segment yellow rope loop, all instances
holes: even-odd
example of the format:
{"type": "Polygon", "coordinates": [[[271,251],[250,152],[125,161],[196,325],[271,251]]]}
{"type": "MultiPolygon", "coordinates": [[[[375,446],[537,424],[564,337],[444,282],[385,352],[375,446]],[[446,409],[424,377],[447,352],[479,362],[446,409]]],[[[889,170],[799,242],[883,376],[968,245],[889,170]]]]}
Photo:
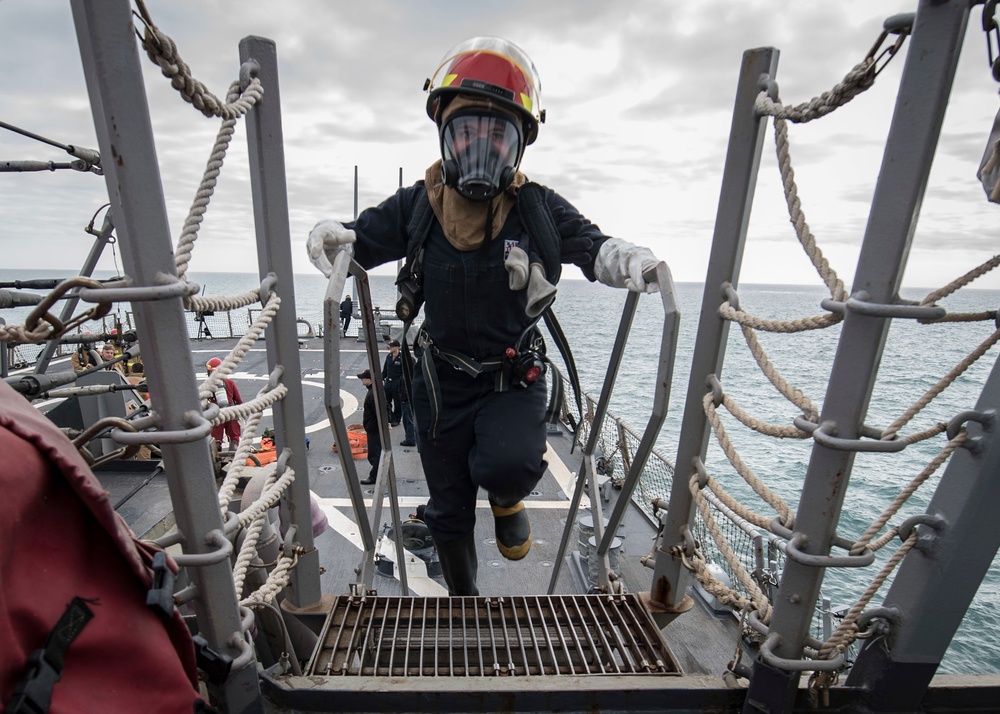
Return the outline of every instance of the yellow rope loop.
{"type": "Polygon", "coordinates": [[[273,470],[268,474],[267,480],[260,496],[250,507],[239,514],[239,520],[242,526],[246,527],[257,518],[276,505],[281,496],[295,479],[295,473],[293,469],[286,466],[280,478],[276,478],[277,463],[268,466],[273,470]]]}
{"type": "MultiPolygon", "coordinates": [[[[185,222],[175,252],[175,263],[179,277],[184,278],[204,215],[214,193],[218,178],[235,129],[236,116],[224,118],[218,133],[199,186],[185,222]]],[[[239,82],[232,82],[227,95],[227,100],[234,106],[244,107],[243,114],[260,98],[260,84],[255,78],[256,86],[251,84],[241,98],[239,92],[239,82]]],[[[193,307],[190,297],[185,305],[189,309],[206,309],[193,307]]]]}
{"type": "Polygon", "coordinates": [[[761,331],[788,334],[831,327],[841,322],[844,316],[833,313],[803,318],[792,321],[780,321],[764,319],[733,308],[727,300],[721,304],[718,311],[720,317],[761,331]]]}
{"type": "Polygon", "coordinates": [[[943,287],[930,293],[924,297],[920,304],[923,306],[934,305],[939,300],[944,298],[978,278],[984,275],[1000,265],[1000,255],[996,255],[991,258],[959,278],[957,278],[943,287]]]}
{"type": "Polygon", "coordinates": [[[725,489],[717,480],[710,476],[706,480],[706,487],[728,508],[742,518],[761,529],[770,530],[771,519],[754,512],[737,499],[730,494],[725,489]]]}
{"type": "Polygon", "coordinates": [[[891,439],[906,424],[940,394],[1000,340],[1000,329],[996,329],[992,335],[985,340],[934,385],[929,389],[901,415],[884,430],[882,440],[891,439]]]}
{"type": "MultiPolygon", "coordinates": [[[[256,546],[267,519],[266,510],[255,517],[246,529],[243,542],[240,548],[233,571],[233,576],[236,593],[242,594],[246,574],[256,554],[256,546]]],[[[273,474],[268,476],[269,483],[273,474]]]]}
{"type": "Polygon", "coordinates": [[[940,422],[922,431],[902,437],[901,440],[908,444],[912,444],[932,438],[946,431],[948,427],[947,422],[940,422]]]}
{"type": "Polygon", "coordinates": [[[865,608],[903,558],[912,548],[916,544],[918,537],[914,528],[908,538],[883,566],[857,602],[852,607],[836,630],[831,636],[821,647],[818,654],[820,659],[829,659],[844,651],[857,638],[858,628],[856,622],[865,608]]]}
{"type": "MultiPolygon", "coordinates": [[[[744,568],[739,558],[729,545],[711,512],[711,508],[700,489],[698,475],[693,475],[689,481],[689,489],[705,524],[723,557],[740,583],[750,595],[750,602],[755,610],[760,614],[761,621],[767,625],[770,621],[772,607],[766,596],[757,584],[744,568]]],[[[740,609],[747,606],[747,599],[743,596],[720,583],[708,572],[703,559],[699,561],[696,557],[692,562],[695,576],[705,589],[725,604],[740,609]]]]}
{"type": "Polygon", "coordinates": [[[818,708],[821,702],[823,707],[829,706],[829,689],[837,684],[839,680],[840,673],[835,671],[821,671],[817,670],[812,673],[808,681],[809,702],[812,708],[818,708]]]}
{"type": "Polygon", "coordinates": [[[269,575],[264,584],[256,591],[240,602],[241,606],[252,606],[259,603],[264,604],[271,602],[289,584],[291,577],[291,571],[297,566],[300,551],[296,549],[292,556],[283,556],[279,558],[275,567],[269,575]]]}
{"type": "Polygon", "coordinates": [[[211,297],[199,296],[191,296],[184,307],[191,311],[202,311],[206,312],[227,311],[249,306],[259,301],[259,289],[255,288],[244,293],[230,296],[215,296],[211,297]]]}
{"type": "Polygon", "coordinates": [[[171,85],[179,92],[184,100],[190,103],[208,118],[217,117],[225,119],[234,119],[245,114],[261,95],[262,90],[258,79],[254,78],[238,101],[223,102],[216,96],[201,82],[192,76],[190,68],[180,57],[175,42],[155,25],[141,0],[137,0],[144,26],[144,30],[141,36],[141,45],[150,59],[161,69],[161,73],[171,81],[171,85]]]}
{"type": "Polygon", "coordinates": [[[917,476],[899,493],[893,501],[883,512],[867,529],[850,550],[851,555],[860,555],[867,545],[882,528],[901,508],[918,488],[944,463],[954,450],[964,443],[967,437],[964,428],[956,437],[950,440],[917,476]]]}
{"type": "Polygon", "coordinates": [[[279,384],[276,388],[263,395],[254,398],[241,404],[231,405],[220,410],[219,416],[212,420],[212,424],[217,426],[236,419],[245,419],[255,413],[260,413],[287,396],[288,390],[287,385],[279,384]]]}
{"type": "MultiPolygon", "coordinates": [[[[897,537],[899,532],[898,527],[892,527],[884,534],[867,545],[868,549],[874,552],[878,551],[897,537]]],[[[860,555],[865,548],[856,545],[850,551],[852,555],[860,555]]]]}
{"type": "MultiPolygon", "coordinates": [[[[253,443],[263,416],[261,412],[251,414],[243,426],[242,436],[234,456],[219,491],[219,504],[224,520],[227,513],[229,504],[233,498],[246,468],[246,461],[253,449],[253,443]]],[[[268,384],[258,392],[258,396],[264,395],[270,388],[268,384]]]]}
{"type": "MultiPolygon", "coordinates": [[[[792,387],[780,374],[769,359],[753,330],[745,325],[741,325],[741,330],[749,349],[757,362],[763,373],[776,389],[786,398],[814,421],[818,418],[819,409],[800,389],[792,387]]],[[[799,430],[792,427],[796,431],[796,438],[800,438],[797,434],[799,430]]]]}
{"type": "Polygon", "coordinates": [[[790,219],[800,243],[821,278],[835,300],[844,301],[847,297],[847,292],[842,281],[831,267],[817,244],[802,211],[790,158],[787,125],[787,120],[774,117],[776,151],[783,188],[790,219]]]}
{"type": "Polygon", "coordinates": [[[783,524],[787,526],[793,521],[793,515],[789,506],[760,480],[743,460],[731,442],[714,405],[712,392],[708,392],[703,399],[703,405],[706,416],[720,445],[731,464],[748,485],[775,510],[783,524]]]}
{"type": "Polygon", "coordinates": [[[810,438],[811,434],[793,425],[775,425],[757,419],[744,410],[730,397],[726,395],[723,400],[723,406],[739,421],[749,428],[762,434],[777,438],[786,438],[805,439],[810,438]]]}
{"type": "Polygon", "coordinates": [[[205,382],[200,385],[199,392],[203,409],[207,408],[209,399],[222,384],[224,379],[231,373],[260,337],[280,308],[281,299],[273,292],[255,321],[247,330],[220,365],[205,382]]]}
{"type": "Polygon", "coordinates": [[[933,324],[955,322],[996,321],[998,310],[985,310],[977,312],[949,312],[942,318],[938,320],[917,320],[922,324],[933,324]]]}
{"type": "Polygon", "coordinates": [[[33,330],[27,330],[24,325],[0,325],[0,343],[24,343],[39,344],[44,342],[54,335],[55,327],[44,319],[39,319],[33,330]]]}
{"type": "Polygon", "coordinates": [[[808,101],[795,106],[785,106],[769,98],[765,92],[761,92],[756,101],[755,108],[759,115],[768,115],[798,123],[805,123],[826,115],[849,102],[855,97],[867,90],[874,84],[875,76],[869,69],[873,61],[866,58],[849,71],[842,81],[837,84],[831,89],[808,101]]]}

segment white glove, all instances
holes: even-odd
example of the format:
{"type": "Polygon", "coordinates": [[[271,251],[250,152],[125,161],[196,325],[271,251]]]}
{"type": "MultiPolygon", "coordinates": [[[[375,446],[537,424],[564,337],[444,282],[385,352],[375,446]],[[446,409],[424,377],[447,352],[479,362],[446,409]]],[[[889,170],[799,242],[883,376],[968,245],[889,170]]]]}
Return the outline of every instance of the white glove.
{"type": "Polygon", "coordinates": [[[598,281],[609,286],[628,289],[637,292],[656,292],[660,289],[657,282],[647,283],[642,274],[655,267],[660,262],[647,247],[637,246],[617,238],[611,238],[601,245],[594,263],[594,271],[598,281]]]}
{"type": "Polygon", "coordinates": [[[546,280],[543,267],[538,263],[531,263],[530,268],[530,277],[528,281],[526,313],[529,317],[534,318],[542,314],[547,307],[553,302],[556,296],[557,288],[546,280]]]}
{"type": "Polygon", "coordinates": [[[356,240],[355,230],[345,228],[340,222],[328,219],[316,224],[309,234],[307,241],[307,250],[310,260],[326,277],[330,277],[333,271],[332,263],[338,253],[342,251],[353,256],[353,244],[356,240]]]}
{"type": "Polygon", "coordinates": [[[509,286],[511,290],[522,290],[528,285],[529,273],[529,258],[526,252],[519,247],[515,246],[511,248],[505,261],[505,268],[509,275],[509,286]]]}

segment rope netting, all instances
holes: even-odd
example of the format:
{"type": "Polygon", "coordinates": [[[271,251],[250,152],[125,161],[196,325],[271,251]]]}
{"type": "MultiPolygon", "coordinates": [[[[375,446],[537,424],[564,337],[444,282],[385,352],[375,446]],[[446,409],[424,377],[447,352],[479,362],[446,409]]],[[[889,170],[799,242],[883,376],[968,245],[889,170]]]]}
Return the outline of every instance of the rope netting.
{"type": "MultiPolygon", "coordinates": [[[[714,511],[729,510],[734,517],[766,531],[772,531],[772,518],[756,513],[732,495],[711,474],[689,475],[690,489],[702,521],[697,528],[712,540],[734,584],[731,588],[720,582],[708,571],[701,547],[682,554],[686,567],[709,593],[737,610],[756,610],[762,623],[768,624],[772,607],[756,576],[744,567],[749,557],[729,544],[734,534],[720,527],[714,511]]],[[[873,60],[869,57],[850,71],[833,89],[806,103],[786,107],[763,91],[754,104],[758,115],[773,117],[777,161],[791,224],[802,247],[834,302],[844,303],[849,297],[843,283],[822,253],[805,218],[791,164],[787,122],[805,123],[833,112],[872,86],[876,73],[871,71],[873,60]]],[[[718,309],[719,317],[739,324],[750,353],[769,382],[811,422],[817,424],[820,408],[802,391],[784,379],[767,356],[754,330],[788,334],[831,327],[843,320],[842,312],[782,320],[760,318],[741,309],[732,292],[718,309]]],[[[741,407],[715,382],[704,398],[704,410],[715,437],[730,464],[756,494],[775,510],[779,523],[791,530],[794,518],[790,508],[745,463],[734,446],[717,411],[720,406],[748,429],[775,438],[808,438],[812,435],[796,426],[776,425],[757,418],[741,407]]],[[[999,328],[964,358],[879,434],[882,440],[900,439],[909,444],[935,437],[948,429],[944,422],[902,437],[899,431],[1000,340],[999,328]]],[[[917,476],[906,485],[849,550],[853,555],[887,546],[898,534],[897,526],[878,536],[921,485],[931,477],[965,439],[964,430],[948,442],[917,476]]],[[[913,533],[885,563],[829,639],[814,653],[817,659],[835,658],[860,636],[856,620],[916,540],[913,533]]],[[[947,285],[928,294],[919,304],[929,307],[1000,265],[1000,256],[996,256],[947,285]]],[[[955,313],[924,324],[996,319],[996,310],[973,313],[955,313]]],[[[746,528],[737,531],[734,537],[746,541],[746,528]]]]}
{"type": "MultiPolygon", "coordinates": [[[[181,58],[172,39],[156,27],[142,0],[136,0],[143,33],[138,33],[142,47],[183,98],[206,116],[223,119],[175,250],[175,264],[178,278],[189,285],[183,302],[190,315],[189,338],[209,328],[207,317],[217,311],[226,313],[226,330],[217,330],[215,337],[243,335],[223,361],[223,365],[198,388],[203,410],[218,411],[210,421],[214,426],[235,419],[247,420],[236,456],[220,489],[220,505],[224,518],[252,449],[263,411],[288,394],[286,386],[269,383],[254,399],[218,410],[209,406],[209,398],[235,368],[272,321],[282,301],[271,293],[256,316],[249,310],[245,320],[233,312],[262,300],[260,288],[237,295],[208,298],[196,295],[198,286],[188,281],[186,275],[200,227],[214,191],[238,119],[247,114],[264,93],[260,81],[254,77],[241,92],[238,80],[231,84],[223,102],[192,76],[190,68],[181,58]]],[[[35,362],[45,342],[66,336],[76,330],[113,334],[103,319],[113,303],[102,301],[64,323],[47,310],[73,288],[101,289],[105,285],[79,276],[62,282],[40,304],[21,325],[0,324],[0,342],[9,343],[15,366],[35,362]]],[[[238,592],[242,592],[246,574],[256,558],[256,543],[269,511],[294,479],[294,472],[285,466],[279,475],[276,464],[271,464],[265,489],[256,503],[248,506],[239,524],[247,531],[233,570],[238,592]]],[[[286,586],[298,556],[290,549],[277,560],[264,583],[244,597],[242,603],[267,604],[286,586]]]]}
{"type": "MultiPolygon", "coordinates": [[[[217,183],[238,120],[250,111],[264,93],[257,77],[252,78],[241,92],[239,80],[231,83],[223,102],[192,75],[190,68],[180,57],[175,42],[156,26],[142,0],[136,0],[139,18],[144,28],[139,39],[150,60],[156,64],[183,98],[207,117],[221,117],[222,122],[175,249],[175,262],[178,278],[185,282],[195,243],[217,183]]],[[[234,581],[242,605],[271,603],[289,582],[297,557],[293,549],[286,549],[273,565],[264,583],[243,596],[247,573],[251,568],[264,567],[257,555],[257,542],[267,522],[269,510],[275,506],[294,480],[294,471],[286,465],[287,457],[285,452],[275,463],[266,466],[265,484],[261,495],[251,504],[244,504],[238,520],[245,534],[234,565],[234,581]]],[[[261,302],[262,308],[234,347],[198,390],[203,409],[209,409],[209,399],[235,369],[272,322],[281,305],[280,297],[272,293],[265,297],[259,288],[241,294],[209,298],[189,293],[185,300],[186,310],[193,311],[204,330],[206,313],[227,312],[261,302]]],[[[261,422],[263,411],[286,396],[288,389],[272,374],[272,380],[250,401],[221,408],[211,422],[215,426],[236,419],[246,419],[241,440],[220,489],[219,504],[224,519],[242,476],[261,422]]]]}

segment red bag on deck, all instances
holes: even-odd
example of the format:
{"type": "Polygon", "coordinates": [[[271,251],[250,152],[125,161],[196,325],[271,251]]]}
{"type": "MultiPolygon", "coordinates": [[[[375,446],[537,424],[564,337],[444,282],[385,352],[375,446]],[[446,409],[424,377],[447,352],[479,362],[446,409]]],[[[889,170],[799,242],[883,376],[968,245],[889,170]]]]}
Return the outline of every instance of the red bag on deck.
{"type": "MultiPolygon", "coordinates": [[[[70,441],[20,395],[0,379],[0,533],[0,708],[10,705],[16,689],[37,666],[37,650],[47,648],[46,662],[54,659],[45,644],[58,623],[64,641],[67,632],[75,636],[61,646],[62,675],[52,686],[50,712],[193,712],[205,704],[198,692],[195,652],[190,632],[175,607],[167,620],[146,606],[146,596],[153,582],[152,559],[159,548],[139,541],[110,505],[108,495],[70,441]]],[[[176,572],[176,565],[168,557],[168,566],[176,572]]]]}

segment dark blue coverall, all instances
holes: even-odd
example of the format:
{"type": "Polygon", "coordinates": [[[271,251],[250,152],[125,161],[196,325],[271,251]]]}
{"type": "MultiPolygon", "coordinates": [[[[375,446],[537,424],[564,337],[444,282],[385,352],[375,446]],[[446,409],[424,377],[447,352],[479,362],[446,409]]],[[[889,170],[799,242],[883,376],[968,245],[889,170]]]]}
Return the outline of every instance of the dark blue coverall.
{"type": "MultiPolygon", "coordinates": [[[[424,518],[436,543],[456,541],[473,533],[478,489],[483,487],[499,505],[512,506],[527,496],[540,480],[546,467],[543,457],[546,446],[545,412],[548,395],[544,378],[529,385],[496,392],[494,372],[486,372],[475,378],[435,358],[435,368],[440,384],[439,423],[431,425],[431,398],[419,363],[414,369],[411,402],[417,426],[418,447],[430,495],[424,518]]],[[[533,321],[526,315],[526,291],[511,291],[503,258],[515,242],[531,256],[529,236],[514,207],[497,237],[482,248],[463,252],[449,244],[438,221],[433,219],[423,258],[424,328],[436,347],[444,347],[480,361],[500,358],[533,321]]],[[[424,190],[422,181],[398,191],[378,206],[364,210],[355,222],[344,225],[356,231],[355,260],[366,269],[405,257],[408,241],[407,227],[417,193],[424,190]]],[[[567,226],[593,240],[592,258],[607,237],[558,194],[545,188],[545,200],[561,228],[565,241],[567,226]]],[[[592,263],[581,267],[588,280],[595,281],[592,263]]],[[[417,360],[428,359],[430,350],[424,350],[417,360]]]]}

